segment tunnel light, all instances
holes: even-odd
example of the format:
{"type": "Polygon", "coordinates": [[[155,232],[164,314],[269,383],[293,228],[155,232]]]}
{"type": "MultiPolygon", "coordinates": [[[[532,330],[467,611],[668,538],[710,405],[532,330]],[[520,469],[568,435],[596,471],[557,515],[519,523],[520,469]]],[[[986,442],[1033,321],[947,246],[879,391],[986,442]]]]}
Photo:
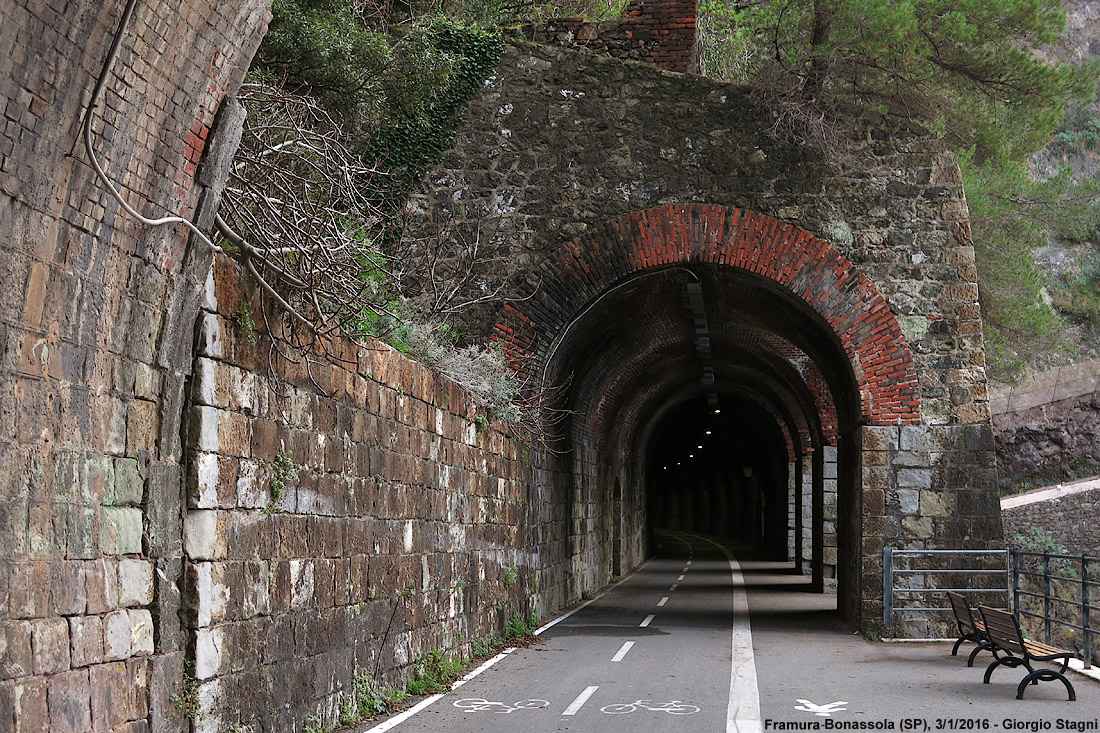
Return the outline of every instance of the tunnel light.
{"type": "Polygon", "coordinates": [[[701,450],[702,448],[703,450],[703,445],[698,445],[697,448],[701,450]]]}
{"type": "Polygon", "coordinates": [[[694,458],[694,454],[689,454],[688,458],[694,458]]]}
{"type": "Polygon", "coordinates": [[[713,434],[711,430],[706,430],[705,433],[707,435],[713,434]]]}
{"type": "Polygon", "coordinates": [[[741,468],[744,478],[751,478],[753,471],[753,467],[750,465],[746,465],[741,468]]]}
{"type": "Polygon", "coordinates": [[[714,414],[720,414],[720,409],[716,408],[714,411],[714,414]]]}

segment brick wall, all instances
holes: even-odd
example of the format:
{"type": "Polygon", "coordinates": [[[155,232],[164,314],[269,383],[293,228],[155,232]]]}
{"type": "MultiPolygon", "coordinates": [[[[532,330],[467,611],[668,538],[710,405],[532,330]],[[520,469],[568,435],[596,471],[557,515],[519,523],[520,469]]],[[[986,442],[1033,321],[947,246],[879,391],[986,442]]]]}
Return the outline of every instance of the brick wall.
{"type": "Polygon", "coordinates": [[[550,20],[544,25],[530,30],[530,36],[538,42],[582,47],[618,58],[647,62],[673,72],[693,72],[696,67],[695,52],[697,0],[632,0],[617,19],[597,23],[587,22],[580,18],[563,18],[550,20]]]}
{"type": "MultiPolygon", "coordinates": [[[[192,245],[180,229],[147,229],[126,216],[100,186],[82,150],[80,122],[120,20],[123,1],[50,3],[13,0],[0,5],[0,230],[0,559],[0,729],[7,731],[170,731],[183,729],[167,699],[182,679],[186,640],[180,621],[183,388],[191,363],[191,333],[210,253],[192,245]]],[[[204,190],[194,180],[205,150],[205,138],[224,95],[238,85],[267,24],[267,1],[172,0],[137,5],[94,120],[95,146],[106,169],[131,203],[154,216],[169,212],[192,216],[204,190]]]]}

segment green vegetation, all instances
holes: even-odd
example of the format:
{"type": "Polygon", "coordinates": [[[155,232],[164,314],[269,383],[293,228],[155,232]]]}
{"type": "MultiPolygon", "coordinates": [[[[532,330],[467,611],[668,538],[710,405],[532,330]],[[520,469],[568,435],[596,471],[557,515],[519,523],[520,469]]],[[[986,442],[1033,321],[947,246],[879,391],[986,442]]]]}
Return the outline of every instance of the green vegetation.
{"type": "Polygon", "coordinates": [[[849,104],[907,118],[939,134],[959,156],[971,211],[991,375],[1002,379],[1072,357],[1080,338],[1065,339],[1067,320],[1086,335],[1100,336],[1100,269],[1096,248],[1095,176],[1068,170],[1074,156],[1093,155],[1100,147],[1100,120],[1084,106],[1093,99],[1097,75],[1096,59],[1070,66],[1033,51],[1050,46],[1064,29],[1064,13],[1058,0],[936,0],[906,4],[879,0],[851,0],[745,3],[738,0],[701,0],[699,53],[705,74],[753,86],[758,101],[773,110],[776,136],[819,147],[827,155],[843,152],[845,115],[834,112],[849,104]],[[1075,245],[1086,252],[1077,266],[1054,278],[1036,264],[1035,253],[1052,242],[1075,245]],[[1044,174],[1032,175],[1033,154],[1047,144],[1044,174]]]}
{"type": "Polygon", "coordinates": [[[233,317],[233,319],[237,332],[245,343],[251,345],[255,345],[257,341],[255,330],[255,324],[250,311],[248,304],[242,301],[233,317]]]}
{"type": "Polygon", "coordinates": [[[503,582],[505,588],[508,589],[515,587],[517,581],[518,571],[517,567],[513,566],[504,569],[503,582]]]}
{"type": "Polygon", "coordinates": [[[363,671],[357,671],[354,676],[351,695],[341,696],[338,721],[340,726],[351,726],[379,715],[389,713],[405,699],[406,692],[392,689],[382,690],[371,676],[363,671]]]}
{"type": "MultiPolygon", "coordinates": [[[[1089,107],[1098,74],[1095,59],[1071,66],[1035,49],[1050,49],[1064,29],[1064,13],[1059,0],[923,0],[906,4],[881,0],[700,1],[699,60],[706,75],[752,86],[758,102],[773,111],[773,135],[844,158],[846,110],[853,106],[906,118],[940,135],[961,158],[972,211],[991,373],[1001,379],[1072,356],[1082,340],[1100,342],[1100,259],[1092,203],[1097,197],[1092,170],[1058,171],[1083,157],[1100,156],[1100,117],[1089,107]],[[1069,242],[1075,262],[1052,275],[1035,258],[1042,247],[1069,242]],[[1041,176],[1033,176],[1035,152],[1045,146],[1041,176]]],[[[432,293],[465,291],[424,285],[444,254],[465,246],[450,234],[421,246],[419,259],[399,250],[403,229],[400,213],[409,194],[450,145],[470,99],[493,72],[504,48],[499,28],[546,18],[579,15],[593,21],[618,17],[627,0],[560,0],[544,3],[489,0],[421,1],[394,5],[353,0],[275,0],[271,25],[249,77],[254,84],[316,99],[322,110],[294,117],[295,125],[337,136],[353,162],[355,195],[335,191],[321,202],[346,231],[334,237],[357,240],[356,254],[329,265],[347,276],[340,292],[287,298],[289,305],[321,309],[305,320],[338,323],[343,333],[377,337],[472,389],[487,413],[477,424],[483,430],[491,418],[522,420],[502,356],[480,347],[463,347],[449,320],[454,303],[433,302],[432,293]]],[[[262,151],[288,142],[269,130],[285,130],[285,107],[248,94],[249,130],[268,130],[267,141],[246,137],[246,145],[262,151]]],[[[314,281],[289,267],[310,259],[291,252],[265,275],[289,269],[296,282],[314,281]]],[[[288,169],[299,174],[320,167],[292,161],[288,169]]]]}
{"type": "Polygon", "coordinates": [[[412,675],[406,687],[406,692],[411,695],[429,694],[448,691],[450,683],[460,678],[467,661],[460,657],[451,657],[439,650],[434,650],[427,655],[416,661],[412,675]]]}
{"type": "Polygon", "coordinates": [[[180,686],[169,697],[169,701],[176,709],[176,717],[199,723],[204,719],[205,715],[201,708],[198,692],[199,688],[199,681],[191,674],[194,664],[188,659],[184,664],[185,668],[180,686]]]}
{"type": "Polygon", "coordinates": [[[281,504],[285,498],[287,489],[298,477],[297,469],[289,453],[285,449],[281,449],[269,465],[269,476],[268,481],[271,497],[268,506],[264,509],[265,513],[277,513],[281,511],[281,504]]]}

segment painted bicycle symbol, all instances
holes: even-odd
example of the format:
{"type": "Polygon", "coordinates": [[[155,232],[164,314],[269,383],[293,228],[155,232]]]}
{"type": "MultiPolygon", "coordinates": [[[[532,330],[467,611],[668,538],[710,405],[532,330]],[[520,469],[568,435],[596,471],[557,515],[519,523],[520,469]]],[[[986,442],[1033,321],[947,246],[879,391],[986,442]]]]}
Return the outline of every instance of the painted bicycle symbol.
{"type": "Polygon", "coordinates": [[[640,708],[651,711],[664,712],[675,715],[695,714],[701,710],[698,706],[683,703],[677,699],[666,703],[653,704],[651,700],[637,700],[632,703],[620,703],[608,705],[601,708],[602,712],[609,714],[623,714],[632,713],[640,708]]]}
{"type": "Polygon", "coordinates": [[[454,702],[453,705],[467,712],[477,712],[510,713],[516,710],[527,709],[546,708],[550,706],[550,702],[542,699],[527,699],[518,701],[511,705],[481,698],[466,698],[454,702]]]}

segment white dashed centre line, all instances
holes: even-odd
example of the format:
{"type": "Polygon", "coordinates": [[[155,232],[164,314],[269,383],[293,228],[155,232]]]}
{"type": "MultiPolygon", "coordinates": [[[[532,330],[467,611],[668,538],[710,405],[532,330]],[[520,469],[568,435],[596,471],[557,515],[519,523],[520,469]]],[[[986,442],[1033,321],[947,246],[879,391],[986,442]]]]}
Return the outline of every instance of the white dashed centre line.
{"type": "Polygon", "coordinates": [[[678,578],[677,580],[679,581],[683,581],[685,576],[684,574],[681,574],[678,578]]]}
{"type": "Polygon", "coordinates": [[[649,626],[652,621],[654,620],[655,616],[654,614],[650,614],[641,622],[640,627],[644,628],[649,626]]]}
{"type": "Polygon", "coordinates": [[[588,686],[562,713],[563,716],[572,716],[576,714],[587,701],[595,692],[599,686],[588,686]]]}
{"type": "Polygon", "coordinates": [[[661,598],[657,605],[658,607],[662,607],[668,602],[669,598],[670,597],[666,596],[661,598]]]}
{"type": "Polygon", "coordinates": [[[674,591],[677,589],[678,585],[678,583],[674,583],[671,587],[670,585],[669,591],[674,591]]]}
{"type": "Polygon", "coordinates": [[[635,642],[627,640],[610,661],[614,662],[621,662],[622,660],[631,649],[635,642]]]}

